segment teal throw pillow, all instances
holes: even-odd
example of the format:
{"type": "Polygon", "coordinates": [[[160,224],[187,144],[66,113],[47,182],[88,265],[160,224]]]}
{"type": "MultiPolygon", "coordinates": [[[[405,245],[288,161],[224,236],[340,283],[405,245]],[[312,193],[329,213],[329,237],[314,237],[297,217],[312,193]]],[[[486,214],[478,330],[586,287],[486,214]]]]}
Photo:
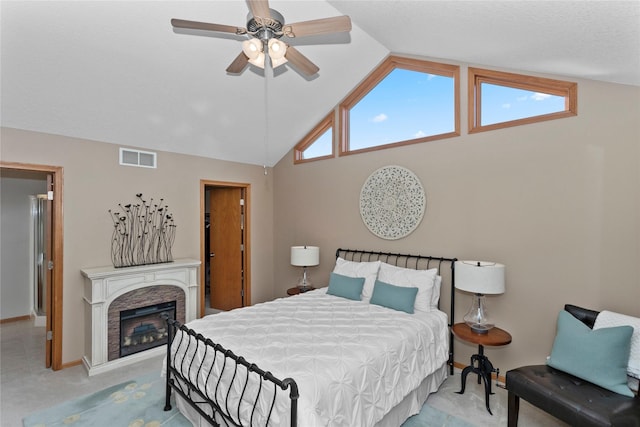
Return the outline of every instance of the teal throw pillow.
{"type": "Polygon", "coordinates": [[[416,296],[418,292],[418,287],[405,287],[397,286],[376,280],[374,286],[374,288],[370,303],[405,312],[410,314],[414,314],[414,307],[416,296]]]}
{"type": "Polygon", "coordinates": [[[331,272],[327,294],[341,297],[353,300],[361,300],[362,289],[364,288],[365,277],[350,277],[331,272]]]}
{"type": "Polygon", "coordinates": [[[557,324],[557,334],[553,344],[551,355],[548,359],[547,364],[552,367],[583,379],[606,389],[633,398],[633,394],[627,384],[627,376],[626,372],[630,350],[630,344],[633,328],[629,326],[622,326],[593,330],[565,310],[559,313],[557,324]]]}

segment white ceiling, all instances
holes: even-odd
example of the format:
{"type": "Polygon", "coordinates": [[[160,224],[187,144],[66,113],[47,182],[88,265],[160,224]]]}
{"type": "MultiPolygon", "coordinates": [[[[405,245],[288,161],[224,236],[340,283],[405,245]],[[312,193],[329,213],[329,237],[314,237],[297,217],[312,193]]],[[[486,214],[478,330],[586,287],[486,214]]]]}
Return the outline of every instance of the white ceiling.
{"type": "Polygon", "coordinates": [[[460,1],[272,0],[269,5],[283,14],[288,23],[346,14],[352,18],[353,26],[351,33],[286,40],[321,68],[317,75],[307,79],[286,64],[264,78],[262,72],[249,67],[240,75],[227,75],[225,69],[241,50],[241,36],[172,30],[171,17],[245,27],[248,8],[245,0],[221,1],[6,1],[0,2],[1,34],[1,126],[45,132],[155,150],[163,150],[267,166],[274,165],[390,52],[512,70],[598,80],[640,86],[640,1],[460,1]]]}

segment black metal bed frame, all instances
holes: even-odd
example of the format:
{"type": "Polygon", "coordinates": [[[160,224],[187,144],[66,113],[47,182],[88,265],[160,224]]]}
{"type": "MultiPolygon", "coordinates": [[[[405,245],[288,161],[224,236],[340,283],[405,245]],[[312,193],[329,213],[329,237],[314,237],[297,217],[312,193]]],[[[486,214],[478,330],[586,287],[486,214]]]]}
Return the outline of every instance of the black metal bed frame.
{"type": "MultiPolygon", "coordinates": [[[[171,398],[172,388],[179,395],[205,419],[214,426],[219,427],[222,421],[226,427],[244,427],[240,415],[242,402],[248,399],[252,405],[249,425],[253,426],[254,416],[258,400],[265,387],[273,387],[273,398],[270,402],[270,406],[265,425],[269,423],[275,404],[278,388],[284,392],[289,390],[291,427],[297,427],[297,403],[299,396],[297,383],[291,378],[280,380],[270,373],[262,370],[254,363],[248,362],[245,358],[234,353],[166,315],[162,313],[162,318],[167,322],[168,336],[166,360],[166,370],[165,411],[171,410],[171,398]],[[225,372],[231,374],[232,382],[238,377],[244,385],[241,394],[237,396],[238,404],[237,408],[228,408],[231,386],[221,402],[219,398],[218,390],[225,372]],[[215,390],[212,394],[200,389],[197,384],[197,378],[204,376],[208,382],[212,375],[218,357],[221,357],[222,368],[217,378],[213,378],[215,382],[215,390]],[[193,367],[197,352],[204,352],[203,360],[210,351],[213,355],[213,361],[208,369],[198,366],[193,367]],[[246,395],[249,378],[259,382],[257,396],[246,395]],[[173,341],[179,337],[178,348],[184,347],[184,355],[172,354],[173,341]],[[187,367],[187,376],[180,370],[176,366],[187,367]],[[195,383],[188,377],[196,377],[195,383]],[[195,367],[195,374],[190,374],[195,367]],[[187,360],[190,353],[192,358],[187,360]]],[[[346,260],[361,262],[380,261],[407,268],[428,269],[435,263],[440,274],[443,263],[450,263],[451,309],[449,319],[450,335],[448,365],[453,375],[453,336],[451,328],[454,317],[455,258],[450,258],[344,249],[336,249],[336,258],[341,257],[346,260]]]]}
{"type": "Polygon", "coordinates": [[[171,390],[173,389],[205,419],[214,426],[218,427],[222,421],[226,427],[244,427],[240,415],[242,401],[252,396],[245,395],[251,374],[259,381],[259,389],[252,401],[250,425],[254,425],[253,420],[258,400],[262,393],[265,382],[273,384],[273,393],[265,426],[268,425],[278,394],[276,393],[277,387],[285,391],[289,388],[291,427],[297,427],[297,400],[299,396],[297,384],[292,378],[281,380],[270,373],[259,368],[256,364],[248,362],[244,357],[235,355],[232,351],[225,348],[166,315],[162,314],[163,319],[167,322],[168,330],[168,338],[166,360],[166,370],[165,411],[171,410],[171,390]],[[231,392],[231,386],[227,392],[223,402],[219,401],[217,392],[220,386],[221,379],[225,377],[225,372],[232,372],[232,381],[241,375],[238,371],[239,366],[246,368],[246,372],[241,395],[238,398],[238,408],[229,408],[228,399],[231,392]],[[202,390],[189,378],[185,377],[182,372],[175,366],[188,366],[187,376],[198,378],[203,374],[209,381],[216,366],[216,357],[222,357],[222,369],[215,381],[215,390],[212,394],[202,390]],[[198,366],[195,375],[190,374],[195,360],[195,356],[202,348],[204,352],[203,360],[208,352],[212,352],[214,361],[208,369],[203,369],[202,365],[198,366]],[[171,352],[172,343],[177,336],[177,330],[184,332],[179,337],[178,348],[185,346],[184,353],[181,357],[171,352]],[[186,360],[191,351],[193,356],[190,360],[186,360]],[[194,344],[196,349],[190,349],[194,344]]]}

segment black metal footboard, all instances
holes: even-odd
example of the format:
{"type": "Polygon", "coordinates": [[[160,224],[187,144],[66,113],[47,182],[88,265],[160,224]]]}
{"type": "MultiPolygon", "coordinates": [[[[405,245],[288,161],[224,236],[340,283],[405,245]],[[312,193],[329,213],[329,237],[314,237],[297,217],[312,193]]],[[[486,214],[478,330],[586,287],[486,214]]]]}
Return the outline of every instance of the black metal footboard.
{"type": "Polygon", "coordinates": [[[272,417],[277,398],[289,389],[290,411],[290,427],[297,427],[297,403],[299,395],[297,383],[291,377],[281,380],[225,348],[164,314],[161,314],[168,327],[168,337],[166,361],[166,397],[164,411],[171,410],[171,393],[173,389],[206,420],[214,426],[267,426],[272,417]],[[196,361],[196,355],[211,362],[206,364],[196,361]],[[175,347],[181,351],[171,351],[175,347]],[[179,339],[174,347],[173,341],[179,339]],[[198,379],[203,380],[200,385],[198,379]]]}

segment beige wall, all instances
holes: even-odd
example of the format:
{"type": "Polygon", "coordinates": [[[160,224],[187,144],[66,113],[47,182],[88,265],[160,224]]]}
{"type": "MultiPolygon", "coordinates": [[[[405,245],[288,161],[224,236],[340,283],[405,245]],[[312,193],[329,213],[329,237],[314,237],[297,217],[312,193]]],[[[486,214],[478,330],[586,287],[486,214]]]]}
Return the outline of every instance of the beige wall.
{"type": "Polygon", "coordinates": [[[174,216],[177,227],[173,258],[189,258],[200,259],[200,179],[251,184],[252,299],[254,303],[272,299],[273,293],[273,203],[272,174],[265,175],[262,167],[162,152],[158,152],[158,169],[150,169],[119,166],[117,145],[12,129],[1,128],[1,161],[60,166],[64,168],[64,260],[63,311],[63,364],[78,360],[83,356],[84,331],[83,283],[80,268],[111,265],[110,242],[113,224],[108,213],[109,209],[117,209],[119,203],[135,202],[136,192],[155,199],[163,198],[174,216]]]}
{"type": "MultiPolygon", "coordinates": [[[[544,363],[552,344],[557,313],[566,302],[599,309],[611,309],[640,317],[640,88],[579,80],[579,116],[472,135],[466,134],[466,100],[463,100],[463,131],[461,137],[293,166],[291,152],[274,168],[276,291],[281,294],[294,283],[297,271],[289,265],[289,246],[296,244],[313,244],[321,247],[321,266],[310,269],[313,280],[326,285],[337,246],[502,262],[506,265],[506,294],[487,298],[498,325],[513,334],[513,344],[497,349],[487,348],[487,354],[502,373],[518,365],[544,363]],[[427,209],[421,224],[410,236],[396,241],[379,239],[369,232],[361,221],[358,202],[361,186],[373,171],[385,165],[399,165],[410,169],[420,178],[427,195],[427,209]]],[[[466,365],[475,347],[456,341],[456,361],[466,365]]],[[[469,305],[469,296],[458,292],[456,321],[460,321],[469,305]]]]}

